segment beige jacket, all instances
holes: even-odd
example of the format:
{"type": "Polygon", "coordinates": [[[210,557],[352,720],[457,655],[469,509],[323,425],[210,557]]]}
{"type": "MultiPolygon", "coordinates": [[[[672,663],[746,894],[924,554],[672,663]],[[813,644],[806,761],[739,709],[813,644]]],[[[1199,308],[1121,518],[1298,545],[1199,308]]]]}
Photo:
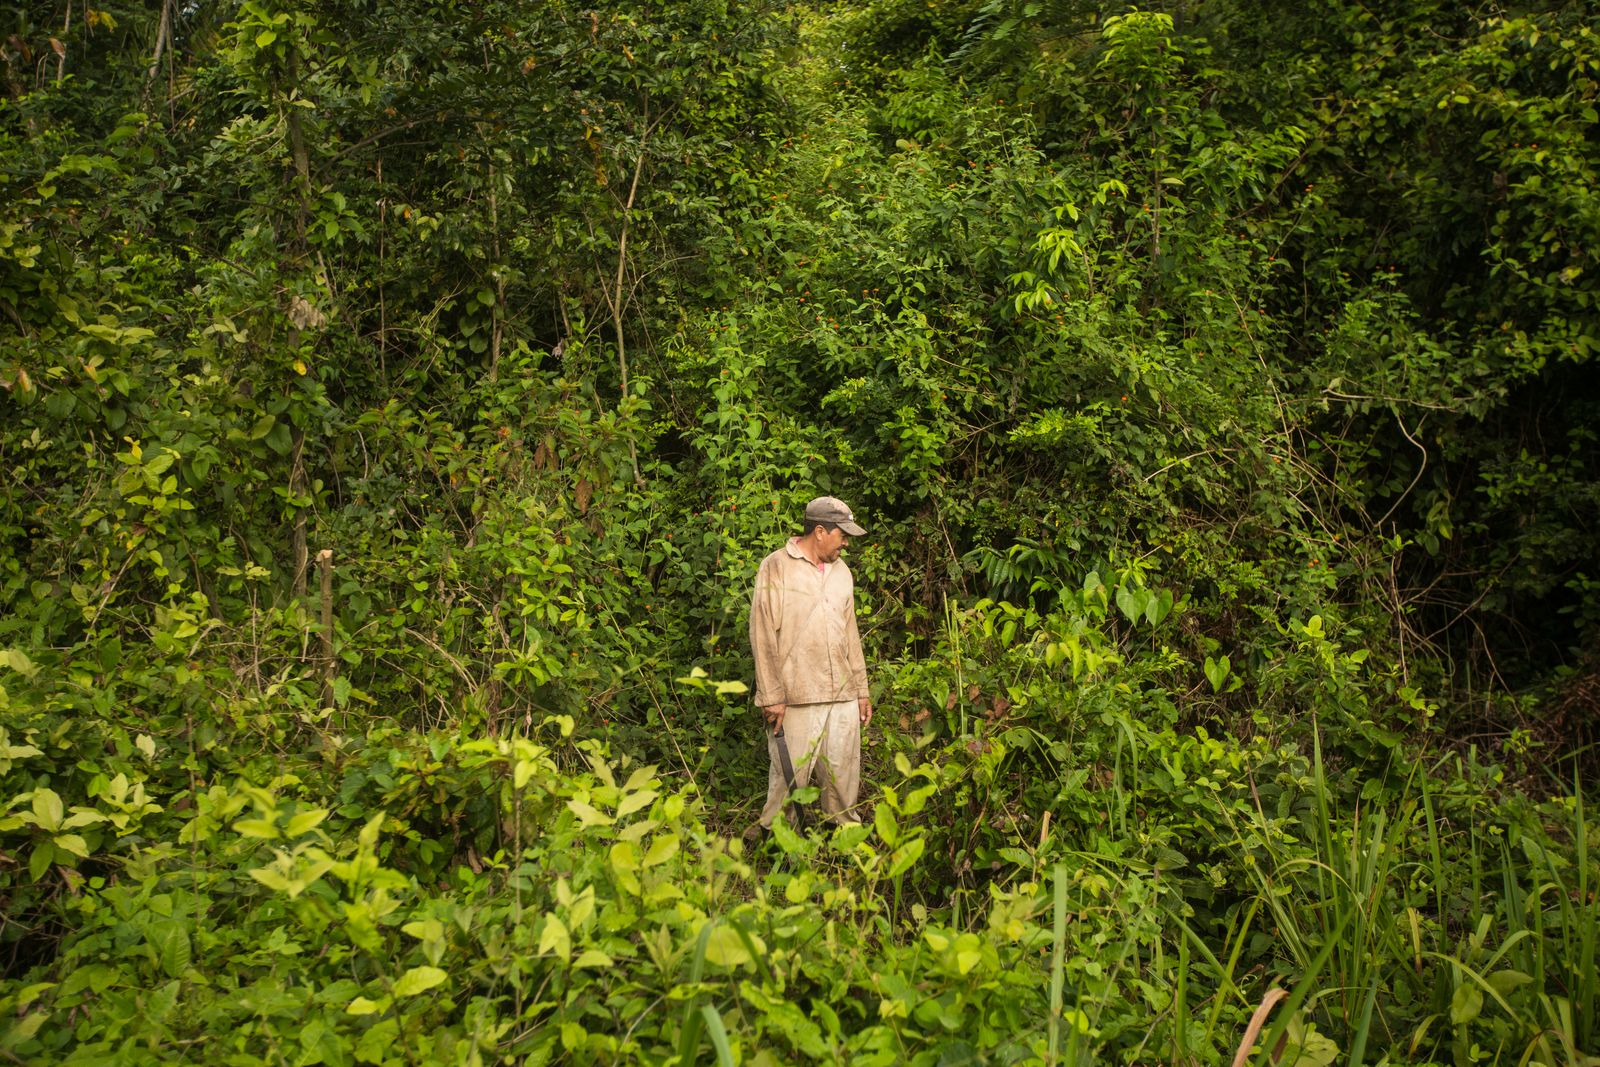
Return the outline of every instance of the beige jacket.
{"type": "Polygon", "coordinates": [[[854,606],[853,577],[843,560],[826,565],[821,571],[799,551],[793,538],[787,545],[764,558],[758,570],[752,600],[749,629],[756,670],[756,705],[822,703],[870,696],[854,606]]]}

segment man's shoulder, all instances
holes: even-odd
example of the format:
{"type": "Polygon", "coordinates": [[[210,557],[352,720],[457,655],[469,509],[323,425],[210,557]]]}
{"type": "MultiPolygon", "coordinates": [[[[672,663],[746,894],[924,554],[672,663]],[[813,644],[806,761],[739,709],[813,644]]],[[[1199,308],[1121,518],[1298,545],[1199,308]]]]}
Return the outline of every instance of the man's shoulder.
{"type": "Polygon", "coordinates": [[[789,565],[790,557],[788,546],[782,546],[767,554],[758,565],[757,572],[758,577],[763,576],[770,579],[789,565]]]}

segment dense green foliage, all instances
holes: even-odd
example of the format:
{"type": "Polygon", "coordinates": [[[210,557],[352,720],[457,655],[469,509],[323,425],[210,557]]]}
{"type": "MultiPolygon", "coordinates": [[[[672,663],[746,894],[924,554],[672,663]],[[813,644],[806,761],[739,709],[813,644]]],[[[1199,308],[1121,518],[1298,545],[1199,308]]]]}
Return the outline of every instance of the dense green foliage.
{"type": "Polygon", "coordinates": [[[1015,0],[784,6],[314,0],[23,2],[0,33],[0,961],[0,1056],[24,1063],[1227,1063],[1255,1042],[1255,1062],[1600,1064],[1600,875],[1590,774],[1600,703],[1600,262],[1600,43],[1586,5],[1124,4],[1015,0]],[[817,492],[845,496],[873,533],[850,548],[879,714],[866,742],[871,814],[864,826],[743,846],[765,780],[744,633],[750,575],[817,492]]]}

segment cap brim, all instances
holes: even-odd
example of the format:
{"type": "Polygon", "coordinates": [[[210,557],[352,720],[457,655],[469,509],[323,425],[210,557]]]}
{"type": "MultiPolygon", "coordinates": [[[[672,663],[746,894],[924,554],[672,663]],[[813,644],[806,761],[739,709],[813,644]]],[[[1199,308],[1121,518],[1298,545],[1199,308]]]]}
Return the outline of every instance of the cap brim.
{"type": "Polygon", "coordinates": [[[839,523],[839,528],[850,536],[859,537],[867,535],[865,529],[859,525],[850,521],[839,523]]]}

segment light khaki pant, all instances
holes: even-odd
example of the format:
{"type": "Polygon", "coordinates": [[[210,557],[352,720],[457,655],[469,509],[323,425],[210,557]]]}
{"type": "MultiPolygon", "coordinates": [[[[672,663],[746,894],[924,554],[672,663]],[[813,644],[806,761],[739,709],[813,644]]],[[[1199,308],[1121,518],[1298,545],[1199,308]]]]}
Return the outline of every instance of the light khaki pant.
{"type": "MultiPolygon", "coordinates": [[[[854,810],[860,787],[860,720],[857,700],[853,699],[830,703],[789,705],[784,720],[784,732],[795,773],[796,788],[802,788],[811,783],[813,768],[817,768],[821,807],[825,815],[834,822],[842,824],[861,821],[854,810]]],[[[769,728],[766,732],[769,756],[769,790],[759,822],[768,828],[788,797],[788,790],[776,739],[769,728]]]]}

